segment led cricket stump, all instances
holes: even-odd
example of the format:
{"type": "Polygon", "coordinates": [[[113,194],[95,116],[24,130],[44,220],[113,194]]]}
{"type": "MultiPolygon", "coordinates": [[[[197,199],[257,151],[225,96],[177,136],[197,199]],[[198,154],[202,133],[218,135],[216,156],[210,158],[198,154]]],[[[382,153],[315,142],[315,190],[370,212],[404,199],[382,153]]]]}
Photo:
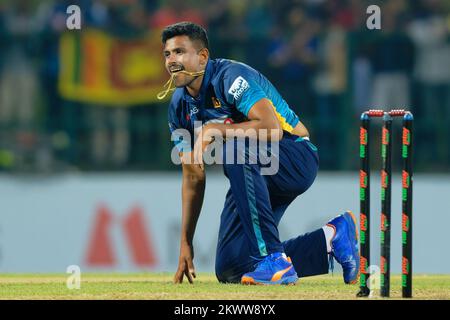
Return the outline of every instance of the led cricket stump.
{"type": "Polygon", "coordinates": [[[380,242],[381,246],[380,267],[380,293],[382,297],[390,297],[390,269],[391,259],[390,255],[391,233],[391,207],[392,159],[391,155],[392,147],[392,135],[391,131],[394,118],[402,117],[402,147],[401,151],[402,163],[402,242],[402,274],[401,278],[402,288],[402,297],[407,298],[412,297],[412,177],[412,147],[413,117],[412,113],[401,109],[388,111],[378,110],[370,110],[362,113],[360,131],[360,264],[359,268],[360,274],[360,290],[356,297],[367,297],[372,294],[369,287],[370,247],[370,140],[370,124],[372,118],[382,118],[383,122],[381,140],[381,159],[382,163],[381,176],[381,213],[380,242]]]}

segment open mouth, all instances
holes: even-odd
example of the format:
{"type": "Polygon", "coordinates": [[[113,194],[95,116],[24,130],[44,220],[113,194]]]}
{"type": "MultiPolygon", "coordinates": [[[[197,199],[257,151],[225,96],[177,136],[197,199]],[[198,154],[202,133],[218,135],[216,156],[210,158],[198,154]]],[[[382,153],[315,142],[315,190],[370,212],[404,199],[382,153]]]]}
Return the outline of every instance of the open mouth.
{"type": "Polygon", "coordinates": [[[177,73],[183,70],[184,68],[181,66],[172,66],[174,67],[170,67],[169,70],[171,74],[177,73]]]}

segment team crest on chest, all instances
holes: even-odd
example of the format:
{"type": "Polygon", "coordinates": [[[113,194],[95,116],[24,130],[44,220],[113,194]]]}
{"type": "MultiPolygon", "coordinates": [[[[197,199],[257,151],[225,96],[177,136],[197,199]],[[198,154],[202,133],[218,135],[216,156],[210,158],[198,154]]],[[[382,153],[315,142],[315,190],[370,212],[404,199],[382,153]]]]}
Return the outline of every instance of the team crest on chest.
{"type": "Polygon", "coordinates": [[[214,108],[219,108],[221,107],[221,103],[220,100],[213,96],[211,99],[212,99],[212,101],[214,108]]]}

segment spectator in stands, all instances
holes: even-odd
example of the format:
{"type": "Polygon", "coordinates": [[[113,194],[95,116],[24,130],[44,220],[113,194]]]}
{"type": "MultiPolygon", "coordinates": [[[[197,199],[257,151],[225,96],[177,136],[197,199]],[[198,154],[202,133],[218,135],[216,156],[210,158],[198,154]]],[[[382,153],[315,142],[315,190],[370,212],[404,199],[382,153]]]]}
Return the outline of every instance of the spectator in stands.
{"type": "Polygon", "coordinates": [[[3,15],[3,42],[2,47],[3,65],[0,76],[0,127],[7,128],[8,132],[2,135],[3,144],[9,144],[8,148],[14,148],[15,157],[17,161],[15,165],[24,166],[28,154],[36,142],[35,117],[37,113],[37,95],[39,87],[37,64],[35,53],[38,42],[38,33],[42,28],[42,22],[30,2],[25,0],[9,1],[3,15]]]}
{"type": "Polygon", "coordinates": [[[435,161],[442,158],[446,163],[450,163],[450,131],[449,127],[450,119],[450,26],[448,22],[449,12],[444,10],[443,1],[431,0],[422,0],[419,7],[419,11],[409,25],[409,32],[417,51],[417,59],[414,68],[414,79],[417,80],[420,97],[414,111],[423,120],[424,143],[420,143],[419,148],[426,147],[421,153],[430,155],[428,161],[435,161]]]}
{"type": "Polygon", "coordinates": [[[189,4],[186,0],[169,0],[163,2],[162,6],[150,17],[150,28],[162,28],[167,25],[181,21],[191,21],[199,24],[205,26],[206,22],[206,19],[198,8],[189,4]]]}
{"type": "Polygon", "coordinates": [[[342,138],[342,126],[345,126],[346,108],[346,99],[345,95],[348,89],[347,81],[348,75],[346,36],[345,31],[337,20],[332,20],[326,28],[321,37],[319,43],[319,47],[317,56],[318,60],[318,70],[314,82],[314,87],[317,98],[316,122],[318,143],[327,151],[321,154],[321,162],[325,164],[328,168],[335,169],[340,167],[344,158],[344,154],[338,150],[343,147],[342,138]]]}
{"type": "Polygon", "coordinates": [[[315,71],[317,60],[318,37],[321,27],[320,20],[309,18],[303,8],[299,6],[294,6],[289,12],[287,20],[287,32],[282,31],[283,37],[280,39],[273,39],[268,57],[267,62],[274,70],[274,73],[278,74],[274,82],[282,84],[281,92],[285,98],[292,106],[294,110],[298,111],[302,110],[302,115],[307,118],[311,117],[313,110],[313,99],[312,94],[311,81],[315,71]]]}
{"type": "Polygon", "coordinates": [[[384,110],[396,108],[400,108],[410,105],[410,88],[409,77],[412,71],[414,58],[413,53],[414,48],[411,41],[404,31],[404,25],[401,14],[404,10],[406,5],[404,1],[397,1],[393,2],[388,2],[382,6],[383,18],[382,29],[374,39],[371,48],[370,57],[374,75],[373,86],[372,106],[384,110]]]}

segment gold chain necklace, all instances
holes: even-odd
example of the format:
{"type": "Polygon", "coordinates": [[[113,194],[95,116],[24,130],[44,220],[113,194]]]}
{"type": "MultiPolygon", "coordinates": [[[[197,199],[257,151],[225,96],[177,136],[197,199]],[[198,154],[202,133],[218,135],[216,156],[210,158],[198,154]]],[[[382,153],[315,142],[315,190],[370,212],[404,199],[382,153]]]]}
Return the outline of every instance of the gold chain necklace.
{"type": "MultiPolygon", "coordinates": [[[[173,87],[173,83],[176,73],[173,73],[170,78],[166,83],[164,86],[165,89],[157,94],[157,99],[160,100],[164,99],[168,94],[168,93],[173,91],[177,88],[175,87],[173,87]]],[[[184,70],[182,70],[178,72],[184,73],[191,76],[196,77],[203,75],[205,72],[205,70],[200,71],[196,72],[191,72],[184,70]]]]}

